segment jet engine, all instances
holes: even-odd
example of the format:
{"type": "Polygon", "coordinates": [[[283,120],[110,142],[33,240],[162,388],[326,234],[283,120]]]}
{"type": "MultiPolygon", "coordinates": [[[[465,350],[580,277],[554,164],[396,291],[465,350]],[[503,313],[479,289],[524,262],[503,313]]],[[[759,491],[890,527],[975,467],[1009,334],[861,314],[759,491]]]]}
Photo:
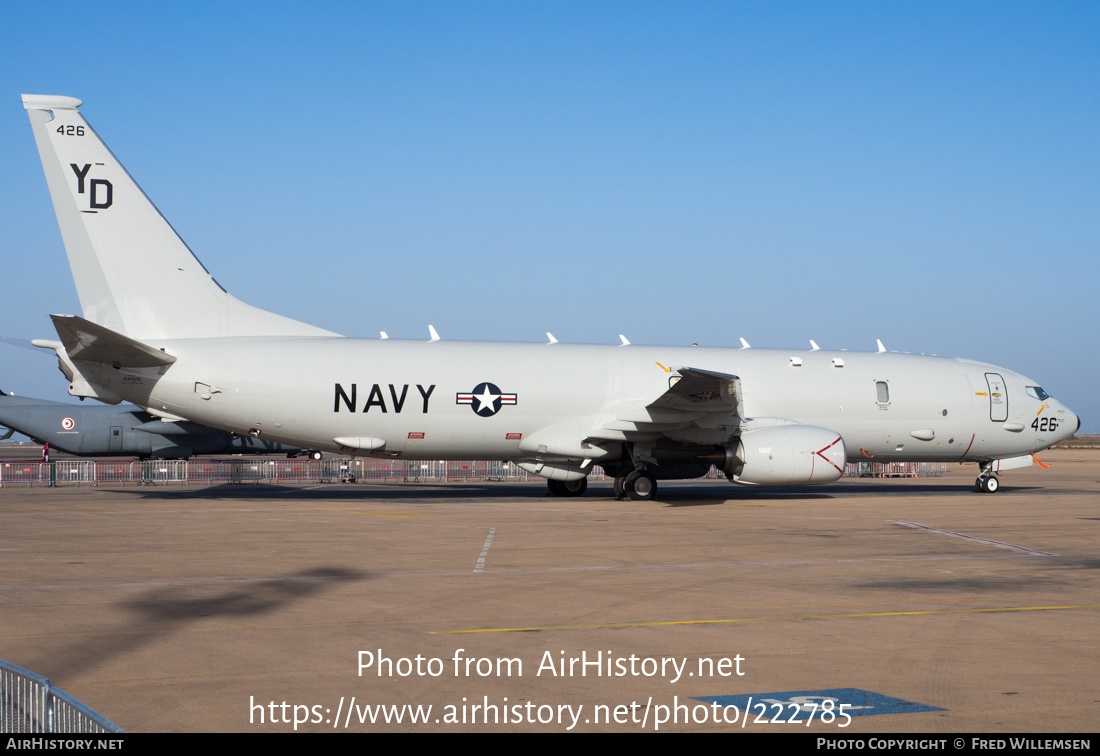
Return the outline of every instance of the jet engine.
{"type": "Polygon", "coordinates": [[[796,424],[787,424],[744,431],[726,447],[726,461],[720,468],[731,482],[746,485],[770,485],[774,486],[820,484],[834,482],[842,476],[846,462],[846,451],[843,439],[837,432],[826,428],[796,424]]]}

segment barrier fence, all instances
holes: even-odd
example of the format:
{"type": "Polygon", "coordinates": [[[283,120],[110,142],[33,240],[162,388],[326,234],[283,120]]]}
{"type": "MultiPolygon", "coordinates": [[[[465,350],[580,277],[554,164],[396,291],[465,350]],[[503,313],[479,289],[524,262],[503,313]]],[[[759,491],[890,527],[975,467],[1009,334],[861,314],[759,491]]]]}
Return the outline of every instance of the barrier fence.
{"type": "MultiPolygon", "coordinates": [[[[12,461],[0,463],[0,487],[15,485],[139,485],[304,482],[355,482],[369,480],[385,482],[542,481],[540,477],[522,470],[511,463],[491,461],[413,461],[357,458],[347,459],[271,459],[255,458],[226,460],[124,460],[118,461],[66,460],[46,463],[12,461]]],[[[940,477],[946,472],[947,463],[861,462],[847,464],[847,477],[940,477]]],[[[604,480],[605,472],[598,466],[593,466],[589,480],[604,480]]],[[[724,479],[724,475],[711,466],[706,478],[724,479]]]]}
{"type": "Polygon", "coordinates": [[[845,473],[847,477],[872,477],[876,478],[897,477],[941,477],[947,472],[948,462],[887,462],[881,463],[862,461],[847,464],[845,473]]]}
{"type": "Polygon", "coordinates": [[[0,660],[0,733],[119,733],[124,732],[121,728],[62,691],[55,689],[47,678],[0,660]]]}

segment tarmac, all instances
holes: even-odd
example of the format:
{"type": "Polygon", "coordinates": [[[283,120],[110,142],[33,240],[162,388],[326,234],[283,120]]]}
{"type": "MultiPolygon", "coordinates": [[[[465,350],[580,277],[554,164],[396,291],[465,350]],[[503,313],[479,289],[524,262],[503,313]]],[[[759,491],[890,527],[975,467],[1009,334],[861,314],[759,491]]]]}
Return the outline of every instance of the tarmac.
{"type": "Polygon", "coordinates": [[[583,499],[549,498],[542,484],[286,484],[144,487],[7,487],[0,491],[0,658],[50,678],[55,685],[130,732],[483,731],[971,733],[1096,732],[1100,721],[1100,452],[1067,450],[1040,454],[1046,465],[1004,473],[998,494],[974,493],[975,466],[952,466],[942,479],[847,479],[825,487],[750,489],[714,482],[661,483],[660,502],[614,502],[610,482],[592,484],[583,499]]]}

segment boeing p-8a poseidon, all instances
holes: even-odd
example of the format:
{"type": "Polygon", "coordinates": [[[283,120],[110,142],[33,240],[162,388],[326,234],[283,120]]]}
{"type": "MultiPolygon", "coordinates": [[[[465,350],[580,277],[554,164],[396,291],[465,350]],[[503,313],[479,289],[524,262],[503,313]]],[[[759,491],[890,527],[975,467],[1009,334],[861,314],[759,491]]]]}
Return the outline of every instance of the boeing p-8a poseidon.
{"type": "Polygon", "coordinates": [[[700,477],[714,464],[735,484],[801,485],[836,481],[848,460],[977,462],[979,490],[996,491],[996,471],[1030,464],[1032,454],[1076,432],[1080,420],[1035,382],[1010,370],[967,360],[886,353],[656,347],[622,346],[445,342],[419,342],[349,338],[249,306],[226,292],[205,269],[79,113],[80,100],[64,96],[24,95],[84,316],[53,315],[59,340],[34,343],[55,350],[74,396],[133,402],[169,422],[186,420],[310,449],[406,459],[505,459],[548,479],[552,494],[580,495],[594,463],[615,477],[615,492],[633,499],[653,498],[657,480],[700,477]]]}

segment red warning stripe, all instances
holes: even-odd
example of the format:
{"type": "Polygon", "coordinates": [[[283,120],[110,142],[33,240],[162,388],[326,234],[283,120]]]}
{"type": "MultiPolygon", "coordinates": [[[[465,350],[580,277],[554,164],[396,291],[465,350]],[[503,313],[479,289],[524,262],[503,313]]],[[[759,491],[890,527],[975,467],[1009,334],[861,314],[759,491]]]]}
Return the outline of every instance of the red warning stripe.
{"type": "Polygon", "coordinates": [[[841,437],[839,435],[835,441],[814,453],[823,459],[831,465],[839,472],[843,475],[843,469],[838,466],[823,454],[841,441],[841,437]]]}
{"type": "Polygon", "coordinates": [[[974,441],[976,437],[976,434],[972,434],[971,440],[963,454],[955,461],[962,461],[966,456],[974,441]]]}

